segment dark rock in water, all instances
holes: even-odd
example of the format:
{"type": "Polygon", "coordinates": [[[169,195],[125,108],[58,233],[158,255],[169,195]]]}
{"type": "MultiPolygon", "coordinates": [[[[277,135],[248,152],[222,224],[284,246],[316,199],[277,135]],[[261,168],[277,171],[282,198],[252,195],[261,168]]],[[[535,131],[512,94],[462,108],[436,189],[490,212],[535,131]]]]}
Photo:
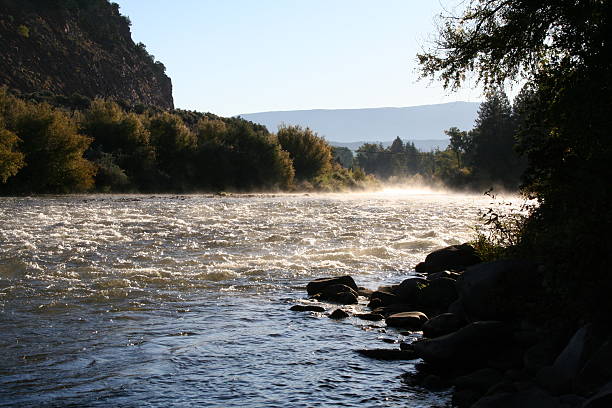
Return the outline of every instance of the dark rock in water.
{"type": "Polygon", "coordinates": [[[389,290],[382,290],[378,290],[373,292],[370,298],[371,300],[378,299],[380,300],[380,305],[384,306],[396,303],[401,303],[400,297],[389,290]]]}
{"type": "Polygon", "coordinates": [[[356,317],[363,320],[374,321],[379,321],[384,319],[384,316],[380,314],[376,313],[362,313],[360,314],[356,314],[355,317],[356,317]]]}
{"type": "Polygon", "coordinates": [[[354,280],[351,276],[342,276],[338,277],[331,277],[319,278],[312,281],[307,284],[307,292],[310,297],[322,291],[327,287],[334,285],[343,285],[347,286],[352,289],[356,292],[359,290],[354,280]]]}
{"type": "Polygon", "coordinates": [[[404,328],[414,330],[420,330],[424,322],[428,320],[427,316],[424,313],[416,311],[412,311],[410,312],[405,312],[393,314],[387,317],[385,321],[387,326],[394,327],[404,328]]]}
{"type": "Polygon", "coordinates": [[[428,282],[428,285],[421,290],[418,296],[418,305],[427,310],[447,310],[450,304],[457,300],[456,282],[452,279],[448,278],[440,278],[428,282]]]}
{"type": "Polygon", "coordinates": [[[324,312],[325,310],[326,309],[320,306],[310,305],[295,305],[290,308],[291,311],[301,311],[299,312],[307,311],[320,312],[324,312]]]}
{"type": "Polygon", "coordinates": [[[506,320],[518,318],[528,313],[525,306],[527,299],[539,297],[542,287],[537,265],[531,262],[514,260],[502,260],[475,265],[468,268],[457,280],[456,286],[464,311],[469,319],[473,321],[480,320],[506,320]]]}
{"type": "Polygon", "coordinates": [[[509,328],[501,322],[493,321],[481,321],[472,323],[450,334],[432,339],[425,339],[414,342],[413,346],[418,355],[427,362],[442,365],[463,364],[467,367],[480,365],[491,357],[504,352],[508,345],[511,332],[509,328]]]}
{"type": "Polygon", "coordinates": [[[400,296],[403,303],[409,303],[416,304],[418,298],[422,289],[430,283],[426,279],[418,278],[410,278],[401,282],[393,291],[399,296],[400,296]]]}
{"type": "Polygon", "coordinates": [[[312,297],[317,299],[327,301],[343,304],[354,304],[358,303],[358,296],[357,292],[348,286],[341,284],[335,284],[324,287],[320,292],[317,293],[312,297]]]}
{"type": "Polygon", "coordinates": [[[430,374],[425,377],[420,385],[425,388],[432,391],[440,391],[449,388],[450,384],[445,380],[439,376],[434,374],[430,374]]]}
{"type": "Polygon", "coordinates": [[[441,271],[443,272],[432,273],[427,276],[427,280],[430,281],[436,279],[443,278],[447,278],[455,280],[462,274],[448,271],[441,271]]]}
{"type": "Polygon", "coordinates": [[[359,287],[357,293],[358,291],[359,296],[364,296],[362,297],[370,298],[373,292],[373,290],[361,287],[359,287]]]}
{"type": "Polygon", "coordinates": [[[415,268],[416,272],[432,273],[439,272],[446,270],[461,270],[467,267],[481,262],[481,259],[477,256],[473,247],[468,244],[461,244],[440,249],[428,254],[424,262],[418,264],[415,268]]]}
{"type": "Polygon", "coordinates": [[[367,357],[382,360],[414,360],[418,358],[414,352],[410,350],[384,349],[361,349],[355,351],[367,357]]]}
{"type": "Polygon", "coordinates": [[[503,380],[503,374],[496,370],[488,368],[484,368],[474,372],[458,377],[453,380],[453,384],[458,388],[467,388],[477,390],[483,394],[493,386],[503,380]]]}
{"type": "Polygon", "coordinates": [[[372,298],[374,299],[371,299],[367,306],[371,309],[374,310],[378,308],[383,307],[383,303],[381,299],[377,298],[372,298]]]}
{"type": "Polygon", "coordinates": [[[345,311],[341,309],[337,309],[331,313],[329,317],[333,319],[341,319],[349,317],[349,314],[345,311]]]}
{"type": "Polygon", "coordinates": [[[413,350],[413,348],[411,344],[410,343],[402,342],[401,342],[399,346],[400,346],[400,350],[413,350]]]}
{"type": "Polygon", "coordinates": [[[535,374],[546,366],[552,365],[554,361],[563,348],[556,336],[548,336],[539,342],[526,350],[523,357],[523,363],[525,367],[530,373],[535,374]]]}
{"type": "Polygon", "coordinates": [[[374,313],[382,314],[386,317],[392,314],[406,312],[415,311],[415,307],[411,304],[399,303],[397,304],[393,304],[386,306],[378,307],[373,310],[374,313]]]}
{"type": "Polygon", "coordinates": [[[612,382],[609,382],[592,397],[585,401],[581,408],[607,408],[612,407],[612,382]]]}
{"type": "Polygon", "coordinates": [[[553,397],[542,390],[535,388],[511,393],[503,393],[484,397],[471,406],[473,408],[565,408],[560,403],[558,398],[553,397]]]}
{"type": "Polygon", "coordinates": [[[422,328],[424,336],[430,338],[438,337],[452,333],[465,326],[467,322],[458,316],[452,313],[445,313],[434,317],[425,322],[422,328]]]}

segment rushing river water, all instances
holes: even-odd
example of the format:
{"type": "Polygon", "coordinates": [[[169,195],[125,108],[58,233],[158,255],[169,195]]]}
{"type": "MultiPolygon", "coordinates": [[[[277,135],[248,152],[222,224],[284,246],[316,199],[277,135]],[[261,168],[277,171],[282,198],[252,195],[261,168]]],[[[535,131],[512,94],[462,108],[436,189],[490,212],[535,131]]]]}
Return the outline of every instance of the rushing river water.
{"type": "Polygon", "coordinates": [[[444,393],[433,394],[410,384],[402,374],[414,371],[414,362],[372,361],[352,351],[357,348],[398,347],[382,341],[410,340],[392,329],[353,318],[335,322],[324,314],[289,312],[290,305],[306,301],[305,284],[313,278],[329,275],[351,274],[359,285],[372,288],[414,275],[414,266],[431,250],[471,239],[479,211],[492,206],[490,197],[392,190],[380,193],[344,195],[158,196],[85,196],[0,199],[0,406],[151,407],[188,406],[227,407],[419,407],[446,406],[448,398],[444,393]]]}

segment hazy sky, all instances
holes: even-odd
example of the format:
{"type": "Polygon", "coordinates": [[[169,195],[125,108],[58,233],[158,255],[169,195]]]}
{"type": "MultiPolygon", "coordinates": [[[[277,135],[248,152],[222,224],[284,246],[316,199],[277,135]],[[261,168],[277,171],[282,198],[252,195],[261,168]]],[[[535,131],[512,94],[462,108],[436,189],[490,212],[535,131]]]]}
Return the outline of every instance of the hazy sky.
{"type": "Polygon", "coordinates": [[[458,4],[459,0],[369,0],[115,0],[120,4],[122,14],[131,17],[133,41],[145,43],[149,52],[164,63],[173,82],[175,107],[211,112],[225,116],[263,111],[325,108],[354,108],[421,105],[455,101],[481,101],[480,90],[467,88],[458,93],[446,92],[436,83],[425,80],[418,81],[416,53],[429,43],[435,34],[435,17],[449,4],[458,4]]]}

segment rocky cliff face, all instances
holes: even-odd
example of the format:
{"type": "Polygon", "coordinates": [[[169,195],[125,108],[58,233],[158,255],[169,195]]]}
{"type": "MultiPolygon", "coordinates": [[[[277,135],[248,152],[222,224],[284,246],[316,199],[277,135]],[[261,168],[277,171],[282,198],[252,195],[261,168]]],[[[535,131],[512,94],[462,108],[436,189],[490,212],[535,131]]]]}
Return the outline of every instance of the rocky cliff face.
{"type": "Polygon", "coordinates": [[[131,38],[129,19],[119,14],[119,6],[106,0],[0,0],[0,85],[25,93],[45,92],[62,95],[80,94],[92,98],[99,96],[114,99],[130,105],[145,104],[169,109],[173,108],[172,87],[170,77],[166,76],[163,64],[155,61],[142,44],[135,44],[131,38]]]}

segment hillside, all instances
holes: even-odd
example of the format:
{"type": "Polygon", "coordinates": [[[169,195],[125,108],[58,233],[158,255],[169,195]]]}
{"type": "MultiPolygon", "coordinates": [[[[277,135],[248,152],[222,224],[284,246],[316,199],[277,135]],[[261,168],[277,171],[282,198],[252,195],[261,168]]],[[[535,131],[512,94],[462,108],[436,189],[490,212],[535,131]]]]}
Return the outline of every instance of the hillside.
{"type": "Polygon", "coordinates": [[[142,44],[135,44],[131,38],[130,20],[119,13],[119,6],[106,0],[0,0],[0,85],[21,93],[44,93],[68,96],[78,94],[91,98],[98,96],[111,98],[129,105],[145,104],[165,108],[173,108],[172,87],[170,78],[166,76],[163,64],[155,61],[142,44]]]}
{"type": "Polygon", "coordinates": [[[340,109],[334,110],[307,110],[268,112],[245,114],[238,115],[248,120],[265,125],[271,131],[276,131],[279,124],[308,126],[330,141],[341,143],[364,141],[391,141],[398,136],[404,140],[436,140],[447,139],[443,131],[454,126],[466,130],[473,127],[480,103],[464,102],[454,102],[442,104],[397,108],[340,109]]]}

